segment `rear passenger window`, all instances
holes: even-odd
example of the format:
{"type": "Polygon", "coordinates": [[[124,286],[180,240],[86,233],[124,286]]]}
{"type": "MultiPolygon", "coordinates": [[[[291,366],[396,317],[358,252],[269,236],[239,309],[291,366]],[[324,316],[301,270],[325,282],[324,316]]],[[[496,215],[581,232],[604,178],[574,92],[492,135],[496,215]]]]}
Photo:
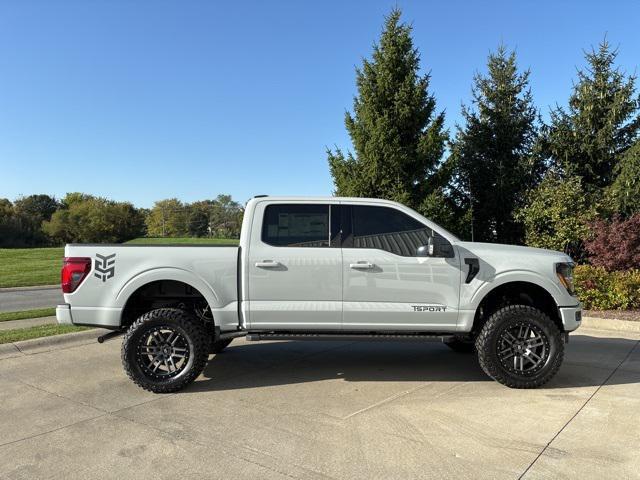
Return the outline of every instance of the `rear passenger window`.
{"type": "Polygon", "coordinates": [[[384,250],[402,256],[416,256],[417,248],[427,244],[429,237],[433,234],[431,229],[413,218],[393,208],[370,206],[352,206],[352,248],[372,248],[384,250]]]}
{"type": "Polygon", "coordinates": [[[288,247],[329,247],[329,206],[312,204],[274,204],[266,207],[263,221],[262,234],[262,241],[270,245],[288,247]]]}

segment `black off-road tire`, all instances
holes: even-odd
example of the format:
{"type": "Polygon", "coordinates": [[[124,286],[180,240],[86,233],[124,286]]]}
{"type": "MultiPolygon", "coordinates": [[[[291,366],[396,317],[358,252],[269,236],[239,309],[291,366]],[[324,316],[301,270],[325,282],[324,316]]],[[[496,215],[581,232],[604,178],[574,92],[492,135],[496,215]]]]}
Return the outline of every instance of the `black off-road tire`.
{"type": "Polygon", "coordinates": [[[535,388],[543,385],[553,378],[561,366],[564,355],[564,344],[561,332],[551,318],[543,312],[533,307],[524,305],[511,305],[500,308],[492,314],[483,326],[476,340],[475,344],[480,365],[483,370],[488,376],[502,384],[512,388],[524,389],[535,388]],[[545,360],[528,372],[517,372],[515,365],[511,368],[500,354],[505,350],[499,351],[503,346],[506,336],[511,329],[519,329],[521,326],[528,326],[539,335],[547,350],[545,360]]]}
{"type": "Polygon", "coordinates": [[[475,347],[474,342],[470,340],[466,341],[456,338],[455,339],[444,342],[449,348],[458,353],[470,354],[475,352],[475,347]]]}
{"type": "Polygon", "coordinates": [[[217,341],[211,340],[210,344],[209,353],[212,354],[217,354],[221,352],[231,343],[233,339],[226,339],[224,340],[219,340],[217,341]]]}
{"type": "Polygon", "coordinates": [[[129,377],[135,384],[144,389],[156,393],[171,393],[182,389],[194,381],[200,374],[207,364],[210,344],[210,337],[201,321],[186,311],[175,308],[162,308],[146,312],[132,324],[124,336],[121,351],[121,357],[124,369],[129,377]],[[145,370],[144,361],[145,355],[139,355],[144,347],[144,339],[154,331],[162,327],[172,330],[182,337],[188,357],[184,362],[184,367],[173,376],[163,378],[145,370]]]}

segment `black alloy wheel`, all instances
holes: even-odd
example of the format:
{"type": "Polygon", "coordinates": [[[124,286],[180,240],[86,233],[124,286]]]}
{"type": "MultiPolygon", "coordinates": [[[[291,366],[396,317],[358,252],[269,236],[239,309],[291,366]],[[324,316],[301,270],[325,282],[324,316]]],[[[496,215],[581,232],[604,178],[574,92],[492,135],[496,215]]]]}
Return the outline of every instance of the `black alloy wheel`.
{"type": "Polygon", "coordinates": [[[503,329],[498,338],[498,357],[502,365],[505,369],[518,375],[527,376],[533,375],[544,367],[550,358],[550,347],[549,340],[543,330],[529,322],[523,321],[503,329]]]}
{"type": "Polygon", "coordinates": [[[484,372],[493,379],[511,388],[536,388],[548,382],[558,371],[564,358],[564,344],[562,334],[558,326],[545,312],[528,305],[508,305],[497,310],[489,317],[480,330],[475,342],[479,363],[484,372]]]}
{"type": "Polygon", "coordinates": [[[137,348],[137,360],[140,368],[149,376],[153,378],[169,378],[177,376],[186,368],[189,363],[190,357],[190,348],[189,343],[183,335],[177,328],[167,325],[159,325],[148,330],[144,335],[140,336],[137,348]]]}
{"type": "Polygon", "coordinates": [[[122,361],[125,371],[132,381],[142,388],[157,393],[166,393],[178,391],[194,381],[203,370],[208,360],[210,341],[210,336],[202,321],[187,311],[175,308],[160,308],[146,313],[140,317],[130,326],[123,339],[121,354],[122,361]]]}

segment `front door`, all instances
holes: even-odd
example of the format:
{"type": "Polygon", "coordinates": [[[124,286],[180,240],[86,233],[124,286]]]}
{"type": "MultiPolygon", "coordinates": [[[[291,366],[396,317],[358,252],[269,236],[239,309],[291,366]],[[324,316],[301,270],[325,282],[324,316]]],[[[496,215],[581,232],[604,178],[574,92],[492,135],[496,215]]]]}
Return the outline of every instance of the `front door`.
{"type": "Polygon", "coordinates": [[[454,251],[454,258],[417,257],[417,248],[427,244],[430,236],[437,235],[432,229],[406,213],[392,207],[355,205],[348,206],[343,204],[343,306],[343,330],[449,331],[455,330],[458,314],[460,280],[461,276],[459,255],[454,251]]]}
{"type": "Polygon", "coordinates": [[[338,206],[327,203],[281,203],[264,201],[256,206],[248,255],[248,327],[253,330],[277,329],[282,330],[311,330],[315,329],[336,330],[341,329],[342,313],[342,259],[340,246],[338,206]]]}

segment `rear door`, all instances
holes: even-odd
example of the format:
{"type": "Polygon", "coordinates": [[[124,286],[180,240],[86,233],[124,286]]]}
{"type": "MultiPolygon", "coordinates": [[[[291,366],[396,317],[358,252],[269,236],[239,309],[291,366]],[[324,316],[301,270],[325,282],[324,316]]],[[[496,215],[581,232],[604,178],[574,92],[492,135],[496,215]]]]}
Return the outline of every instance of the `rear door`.
{"type": "Polygon", "coordinates": [[[342,319],[342,258],[340,246],[339,219],[339,205],[328,202],[310,202],[300,203],[263,201],[256,206],[249,245],[247,272],[248,270],[249,329],[275,329],[280,330],[313,329],[340,330],[342,319]]]}
{"type": "Polygon", "coordinates": [[[454,248],[454,258],[417,257],[416,252],[419,247],[427,244],[430,238],[438,234],[414,217],[391,206],[351,205],[342,205],[343,252],[343,330],[373,330],[422,331],[455,330],[458,314],[460,279],[460,260],[454,248]]]}

